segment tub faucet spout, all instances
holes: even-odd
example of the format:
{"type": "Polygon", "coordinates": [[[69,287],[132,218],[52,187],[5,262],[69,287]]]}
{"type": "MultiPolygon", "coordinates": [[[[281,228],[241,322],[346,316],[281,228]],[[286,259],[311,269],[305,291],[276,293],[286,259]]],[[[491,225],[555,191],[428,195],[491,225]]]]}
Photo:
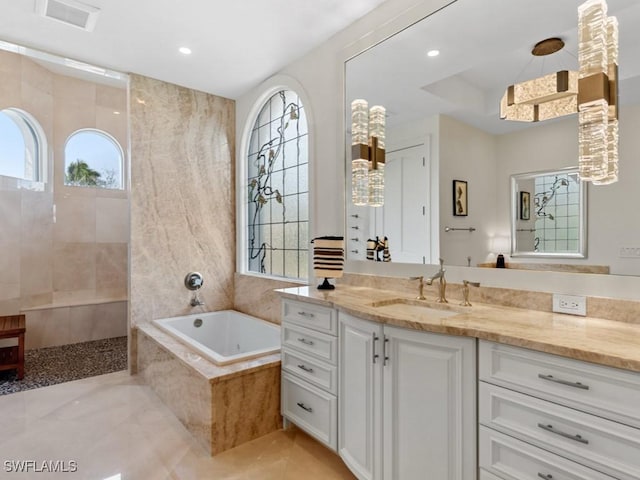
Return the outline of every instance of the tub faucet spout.
{"type": "Polygon", "coordinates": [[[199,298],[196,291],[193,296],[190,302],[190,305],[193,307],[205,305],[203,304],[205,303],[201,300],[199,298]]]}

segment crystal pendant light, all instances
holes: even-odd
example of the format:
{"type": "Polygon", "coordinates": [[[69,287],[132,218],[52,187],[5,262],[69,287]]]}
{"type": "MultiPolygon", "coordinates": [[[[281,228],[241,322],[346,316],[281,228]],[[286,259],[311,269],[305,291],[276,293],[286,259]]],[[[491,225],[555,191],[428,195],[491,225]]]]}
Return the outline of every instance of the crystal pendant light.
{"type": "MultiPolygon", "coordinates": [[[[354,205],[361,206],[368,204],[369,196],[369,160],[362,155],[363,148],[353,148],[352,161],[352,201],[354,205]]],[[[352,146],[359,147],[368,143],[369,114],[367,100],[357,99],[351,103],[352,113],[352,146]]]]}
{"type": "Polygon", "coordinates": [[[610,86],[609,97],[607,132],[607,161],[606,176],[598,180],[593,180],[592,184],[601,185],[605,185],[613,183],[618,180],[618,113],[617,109],[618,103],[617,93],[618,43],[618,20],[614,17],[607,17],[607,42],[608,64],[608,77],[610,86]]]}
{"type": "Polygon", "coordinates": [[[607,176],[608,166],[607,141],[609,108],[607,99],[600,95],[591,95],[604,82],[603,77],[608,71],[606,3],[602,0],[590,0],[578,7],[579,19],[578,23],[579,39],[580,89],[579,102],[579,158],[578,162],[580,179],[584,181],[602,180],[607,176]]]}
{"type": "Polygon", "coordinates": [[[371,168],[369,172],[369,205],[375,207],[383,206],[384,202],[384,162],[385,136],[385,123],[386,111],[384,107],[380,106],[372,106],[369,115],[369,127],[371,159],[371,168]]]}

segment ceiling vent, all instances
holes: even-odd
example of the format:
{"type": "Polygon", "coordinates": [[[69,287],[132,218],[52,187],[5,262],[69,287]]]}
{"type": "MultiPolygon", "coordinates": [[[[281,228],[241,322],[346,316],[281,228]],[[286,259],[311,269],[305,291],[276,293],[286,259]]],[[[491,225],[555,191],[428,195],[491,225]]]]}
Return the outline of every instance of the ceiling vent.
{"type": "Polygon", "coordinates": [[[36,13],[47,18],[50,18],[87,31],[93,31],[95,26],[100,9],[96,7],[74,0],[36,0],[36,13]]]}

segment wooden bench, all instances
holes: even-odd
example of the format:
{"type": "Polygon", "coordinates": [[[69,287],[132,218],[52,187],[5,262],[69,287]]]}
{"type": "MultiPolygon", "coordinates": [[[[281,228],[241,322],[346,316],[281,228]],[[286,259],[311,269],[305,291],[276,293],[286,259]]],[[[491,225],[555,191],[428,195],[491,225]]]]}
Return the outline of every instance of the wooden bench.
{"type": "Polygon", "coordinates": [[[0,347],[0,370],[17,369],[17,377],[20,381],[24,376],[24,340],[26,328],[24,315],[14,315],[12,316],[0,316],[0,339],[14,338],[18,338],[18,346],[0,347]]]}

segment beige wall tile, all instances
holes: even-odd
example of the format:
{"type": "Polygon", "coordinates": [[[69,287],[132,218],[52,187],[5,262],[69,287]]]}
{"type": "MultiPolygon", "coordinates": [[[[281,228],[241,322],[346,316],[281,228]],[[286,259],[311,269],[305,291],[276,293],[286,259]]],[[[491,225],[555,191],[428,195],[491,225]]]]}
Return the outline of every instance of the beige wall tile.
{"type": "Polygon", "coordinates": [[[96,242],[101,243],[128,243],[129,239],[129,203],[128,199],[107,198],[96,198],[95,202],[96,226],[96,242]]]}
{"type": "Polygon", "coordinates": [[[9,243],[19,242],[22,221],[21,210],[21,194],[17,191],[0,191],[0,246],[9,243]]]}
{"type": "MultiPolygon", "coordinates": [[[[54,226],[54,242],[96,242],[96,201],[94,197],[86,198],[55,196],[56,210],[56,222],[54,226]]],[[[79,186],[78,190],[83,190],[79,186]]]]}
{"type": "MultiPolygon", "coordinates": [[[[17,292],[19,297],[20,285],[20,276],[21,272],[20,267],[20,258],[21,246],[16,240],[15,242],[0,244],[0,284],[6,288],[10,285],[17,285],[17,292]]],[[[8,293],[3,288],[0,292],[0,300],[15,297],[7,297],[8,293]]]]}
{"type": "Polygon", "coordinates": [[[274,291],[275,289],[300,286],[300,283],[295,283],[263,278],[235,273],[234,301],[234,309],[253,316],[279,324],[281,323],[281,297],[274,291]]]}
{"type": "Polygon", "coordinates": [[[18,106],[16,99],[20,95],[22,80],[21,82],[22,57],[13,53],[4,51],[0,51],[0,77],[2,80],[0,83],[0,109],[18,106]]]}
{"type": "Polygon", "coordinates": [[[25,349],[31,349],[40,348],[67,344],[70,330],[69,315],[69,308],[56,308],[54,309],[45,309],[26,312],[26,320],[25,349]]]}
{"type": "Polygon", "coordinates": [[[108,108],[114,111],[120,111],[122,116],[126,117],[127,105],[127,94],[126,89],[113,87],[104,85],[96,85],[96,104],[99,106],[108,108]]]}
{"type": "Polygon", "coordinates": [[[128,248],[126,243],[105,243],[96,245],[96,288],[97,292],[106,291],[119,291],[122,295],[126,295],[127,291],[127,254],[128,248]]]}
{"type": "Polygon", "coordinates": [[[95,289],[96,267],[95,244],[89,243],[55,243],[54,247],[53,270],[53,285],[54,291],[70,291],[91,289],[95,289]]]}
{"type": "MultiPolygon", "coordinates": [[[[21,250],[19,255],[20,263],[20,270],[21,296],[26,297],[41,294],[51,294],[53,290],[53,262],[54,258],[53,245],[50,235],[47,237],[37,237],[24,241],[21,246],[21,250]]],[[[25,307],[28,302],[24,302],[25,307]]]]}

